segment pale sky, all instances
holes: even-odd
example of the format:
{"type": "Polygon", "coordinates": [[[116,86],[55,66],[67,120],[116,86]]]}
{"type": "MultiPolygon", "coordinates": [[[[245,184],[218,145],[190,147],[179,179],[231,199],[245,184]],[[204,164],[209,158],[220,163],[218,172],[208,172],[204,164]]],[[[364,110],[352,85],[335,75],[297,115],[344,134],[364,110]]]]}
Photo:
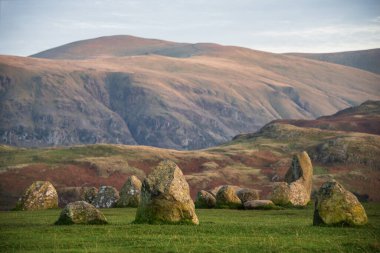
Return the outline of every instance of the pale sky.
{"type": "Polygon", "coordinates": [[[271,52],[332,52],[376,48],[380,48],[380,0],[232,0],[102,0],[0,0],[0,54],[25,56],[70,42],[109,35],[131,35],[148,38],[154,38],[180,42],[211,42],[227,45],[233,45],[271,52]]]}

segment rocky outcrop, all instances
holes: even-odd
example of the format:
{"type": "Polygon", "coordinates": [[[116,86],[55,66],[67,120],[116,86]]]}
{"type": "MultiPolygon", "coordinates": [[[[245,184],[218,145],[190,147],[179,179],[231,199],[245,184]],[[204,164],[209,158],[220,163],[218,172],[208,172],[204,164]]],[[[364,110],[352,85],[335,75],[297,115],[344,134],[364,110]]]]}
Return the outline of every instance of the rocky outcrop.
{"type": "Polygon", "coordinates": [[[202,190],[197,193],[195,204],[195,206],[198,208],[212,208],[216,207],[216,200],[214,196],[214,195],[209,192],[202,190]]]}
{"type": "Polygon", "coordinates": [[[142,185],[141,181],[135,176],[133,175],[127,178],[127,180],[123,186],[120,192],[120,198],[118,202],[117,203],[117,207],[136,207],[139,205],[140,201],[141,189],[142,185]]]}
{"type": "Polygon", "coordinates": [[[305,151],[294,156],[292,162],[291,166],[287,172],[285,176],[285,182],[275,183],[273,189],[272,196],[271,200],[277,205],[288,206],[305,206],[309,203],[311,195],[312,186],[313,168],[308,154],[305,151]]]}
{"type": "Polygon", "coordinates": [[[313,225],[319,225],[323,224],[332,225],[339,225],[343,224],[354,225],[363,225],[367,223],[368,219],[365,210],[354,194],[348,191],[340,184],[334,180],[323,183],[316,195],[314,214],[313,225]]]}
{"type": "Polygon", "coordinates": [[[251,189],[243,188],[238,190],[237,189],[236,193],[239,198],[243,204],[248,201],[257,200],[259,199],[259,192],[257,190],[251,189]]]}
{"type": "Polygon", "coordinates": [[[194,204],[190,196],[190,191],[189,186],[181,170],[173,161],[165,160],[159,164],[143,182],[141,194],[141,201],[136,214],[135,223],[172,223],[195,224],[199,223],[195,210],[194,204]]]}
{"type": "Polygon", "coordinates": [[[107,224],[107,221],[104,215],[97,209],[92,205],[84,201],[77,201],[68,204],[62,211],[59,218],[55,223],[57,225],[83,224],[107,224]]]}
{"type": "Polygon", "coordinates": [[[222,187],[221,187],[217,193],[216,196],[216,206],[219,208],[237,208],[241,207],[242,203],[240,199],[237,195],[235,190],[232,186],[226,185],[222,187]]]}
{"type": "Polygon", "coordinates": [[[271,209],[275,208],[275,207],[274,203],[270,200],[252,200],[250,201],[246,201],[244,204],[244,208],[247,209],[271,209]]]}
{"type": "Polygon", "coordinates": [[[119,199],[119,192],[114,187],[110,186],[101,186],[99,189],[98,193],[92,203],[96,208],[108,208],[115,207],[117,202],[119,199]]]}
{"type": "Polygon", "coordinates": [[[27,189],[23,195],[19,200],[16,206],[15,210],[41,210],[45,209],[58,208],[58,195],[56,190],[50,182],[46,181],[37,181],[27,188],[27,189]]]}

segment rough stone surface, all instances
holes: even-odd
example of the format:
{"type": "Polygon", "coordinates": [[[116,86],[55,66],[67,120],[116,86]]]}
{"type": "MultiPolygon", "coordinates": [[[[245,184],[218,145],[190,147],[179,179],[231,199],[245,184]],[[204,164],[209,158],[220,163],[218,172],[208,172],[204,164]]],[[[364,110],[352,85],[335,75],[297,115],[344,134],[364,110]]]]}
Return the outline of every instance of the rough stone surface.
{"type": "Polygon", "coordinates": [[[209,192],[202,190],[198,192],[196,200],[195,205],[197,208],[212,208],[216,207],[216,200],[214,196],[214,195],[209,192]]]}
{"type": "Polygon", "coordinates": [[[292,162],[291,166],[287,172],[285,176],[285,182],[275,183],[273,189],[272,196],[271,200],[277,205],[288,206],[306,206],[310,201],[312,186],[313,168],[308,154],[304,151],[294,156],[292,162]]]}
{"type": "Polygon", "coordinates": [[[120,198],[117,204],[118,207],[136,207],[139,205],[140,201],[141,190],[142,184],[141,182],[136,176],[132,175],[127,180],[123,186],[120,192],[120,198]]]}
{"type": "Polygon", "coordinates": [[[304,187],[306,191],[307,195],[311,196],[312,187],[313,171],[313,167],[310,159],[306,151],[296,154],[293,158],[291,166],[287,172],[285,176],[285,181],[290,184],[297,181],[301,183],[304,187]]]}
{"type": "Polygon", "coordinates": [[[195,224],[199,223],[195,210],[194,203],[190,196],[189,186],[181,170],[173,161],[165,160],[160,163],[143,182],[142,187],[140,204],[137,210],[135,222],[138,223],[172,223],[195,224]]]}
{"type": "Polygon", "coordinates": [[[96,208],[108,208],[115,207],[117,202],[119,199],[119,194],[117,190],[114,187],[110,186],[101,186],[99,189],[98,193],[92,203],[96,208]]]}
{"type": "Polygon", "coordinates": [[[318,225],[322,224],[333,225],[338,225],[342,224],[355,225],[363,225],[367,223],[368,219],[365,210],[354,194],[344,189],[344,187],[334,180],[324,183],[320,188],[316,196],[313,225],[318,225]]]}
{"type": "Polygon", "coordinates": [[[55,224],[58,225],[81,224],[107,224],[107,221],[104,215],[97,209],[92,205],[85,201],[77,201],[68,204],[62,211],[59,218],[55,224]]]}
{"type": "Polygon", "coordinates": [[[226,186],[221,187],[217,193],[216,198],[216,204],[218,208],[237,208],[241,207],[242,203],[239,197],[238,197],[234,188],[228,185],[224,185],[226,186]]]}
{"type": "Polygon", "coordinates": [[[250,201],[246,201],[244,204],[244,208],[247,209],[271,209],[275,207],[274,203],[270,200],[252,200],[250,201]]]}
{"type": "Polygon", "coordinates": [[[95,187],[82,187],[83,191],[83,200],[91,204],[92,204],[96,197],[98,193],[98,189],[95,187]]]}
{"type": "Polygon", "coordinates": [[[54,208],[58,208],[58,195],[56,190],[50,182],[46,181],[36,181],[28,188],[18,202],[15,209],[18,210],[40,210],[54,208]]]}
{"type": "Polygon", "coordinates": [[[257,190],[252,189],[242,188],[235,192],[243,204],[248,201],[257,200],[259,199],[259,194],[257,190]]]}
{"type": "Polygon", "coordinates": [[[84,200],[84,196],[83,195],[84,191],[83,187],[63,187],[57,189],[59,200],[59,207],[64,207],[68,204],[72,202],[84,200]]]}

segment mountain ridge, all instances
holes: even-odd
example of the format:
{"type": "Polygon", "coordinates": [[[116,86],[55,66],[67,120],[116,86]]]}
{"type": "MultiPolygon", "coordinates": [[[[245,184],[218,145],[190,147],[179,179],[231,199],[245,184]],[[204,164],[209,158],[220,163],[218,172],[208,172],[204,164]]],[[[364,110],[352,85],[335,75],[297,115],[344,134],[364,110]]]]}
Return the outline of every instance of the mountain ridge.
{"type": "MultiPolygon", "coordinates": [[[[95,39],[90,41],[102,49],[90,57],[91,47],[80,50],[87,59],[50,59],[27,57],[0,56],[0,87],[1,107],[0,136],[1,143],[19,146],[52,146],[99,143],[103,142],[147,145],[179,149],[197,149],[213,146],[227,141],[237,134],[254,131],[274,119],[294,118],[309,119],[333,113],[346,107],[359,104],[368,99],[380,100],[380,76],[369,72],[338,65],[309,60],[298,57],[269,53],[242,48],[212,44],[199,44],[203,52],[194,54],[186,43],[180,51],[170,51],[170,42],[153,41],[144,39],[150,51],[156,44],[165,46],[164,53],[172,52],[171,56],[160,54],[146,54],[139,45],[130,45],[126,50],[124,36],[119,43],[114,45],[95,39]],[[140,55],[119,56],[111,55],[121,51],[130,53],[140,49],[140,55]],[[111,50],[107,58],[102,50],[111,50]]],[[[83,57],[75,53],[74,57],[83,57]]]]}
{"type": "Polygon", "coordinates": [[[380,48],[375,48],[373,49],[362,50],[328,53],[287,53],[284,55],[290,55],[298,57],[301,57],[313,60],[328,62],[335,64],[338,64],[352,67],[360,69],[378,74],[380,74],[380,48]]]}

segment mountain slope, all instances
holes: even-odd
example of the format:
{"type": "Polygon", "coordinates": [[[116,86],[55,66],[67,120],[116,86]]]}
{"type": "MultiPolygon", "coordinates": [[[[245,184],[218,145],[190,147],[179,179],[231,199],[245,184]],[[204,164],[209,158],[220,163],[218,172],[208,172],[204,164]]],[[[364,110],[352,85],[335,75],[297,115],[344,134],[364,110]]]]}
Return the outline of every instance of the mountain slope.
{"type": "Polygon", "coordinates": [[[236,134],[255,131],[273,119],[292,118],[309,119],[333,113],[349,106],[356,105],[368,99],[380,100],[380,76],[368,72],[322,62],[311,61],[297,57],[262,52],[236,47],[228,47],[212,44],[181,44],[134,38],[131,40],[144,40],[143,44],[130,45],[131,37],[120,37],[117,44],[109,44],[112,37],[91,40],[99,49],[92,54],[93,47],[79,42],[49,51],[60,60],[0,56],[0,129],[1,143],[19,146],[48,146],[99,143],[106,142],[111,143],[138,144],[180,149],[194,149],[212,146],[229,140],[236,134]],[[167,55],[147,54],[144,49],[164,48],[167,55]],[[65,60],[61,58],[74,56],[83,60],[65,60]],[[182,45],[185,50],[178,53],[178,45],[182,45]],[[142,54],[123,57],[122,54],[142,54]],[[196,48],[196,54],[190,50],[196,48]]]}
{"type": "Polygon", "coordinates": [[[263,127],[258,133],[241,135],[237,137],[232,141],[219,146],[207,149],[194,151],[181,151],[141,146],[109,145],[86,145],[61,148],[24,149],[4,146],[0,146],[0,209],[7,209],[12,208],[23,190],[35,180],[49,180],[57,187],[61,199],[66,198],[65,192],[70,192],[71,187],[110,185],[120,189],[129,175],[135,175],[142,179],[163,159],[170,159],[176,162],[183,171],[190,186],[192,197],[201,189],[210,189],[223,184],[229,184],[252,188],[259,189],[261,198],[266,199],[271,191],[274,182],[284,180],[285,174],[291,163],[291,158],[294,153],[306,150],[312,159],[314,167],[313,188],[315,192],[324,181],[334,178],[350,190],[365,200],[380,201],[379,193],[380,167],[380,136],[370,134],[324,130],[313,128],[302,128],[286,124],[272,123],[263,127]]]}
{"type": "Polygon", "coordinates": [[[312,54],[313,53],[291,53],[286,55],[291,55],[315,60],[339,64],[352,67],[361,69],[375,73],[380,74],[380,49],[378,48],[376,49],[364,50],[344,52],[312,54]]]}
{"type": "Polygon", "coordinates": [[[280,123],[289,124],[296,126],[303,127],[308,127],[332,130],[343,131],[359,132],[380,135],[380,101],[366,101],[366,102],[358,106],[345,109],[333,115],[329,116],[323,116],[318,118],[314,120],[277,120],[276,122],[280,123]]]}

